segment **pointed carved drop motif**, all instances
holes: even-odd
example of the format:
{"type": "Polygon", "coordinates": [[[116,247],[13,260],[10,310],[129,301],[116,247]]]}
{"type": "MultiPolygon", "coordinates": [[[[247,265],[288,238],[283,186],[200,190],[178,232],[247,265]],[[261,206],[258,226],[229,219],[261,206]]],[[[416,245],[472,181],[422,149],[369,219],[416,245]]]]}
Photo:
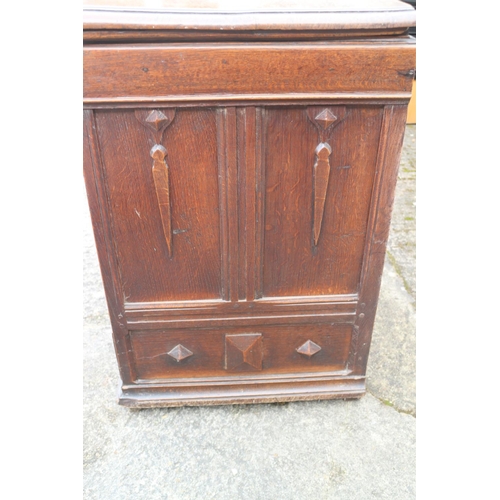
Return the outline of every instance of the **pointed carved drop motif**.
{"type": "Polygon", "coordinates": [[[332,149],[329,143],[334,131],[347,115],[347,111],[345,106],[322,107],[312,106],[307,108],[307,117],[313,123],[317,130],[318,134],[319,143],[315,151],[316,159],[313,170],[313,210],[312,233],[312,246],[314,252],[319,241],[322,225],[328,187],[330,171],[330,157],[332,149]]]}
{"type": "Polygon", "coordinates": [[[193,352],[192,352],[181,344],[176,345],[171,351],[167,353],[170,357],[174,358],[177,362],[180,362],[185,359],[188,358],[193,355],[193,352]]]}
{"type": "Polygon", "coordinates": [[[172,238],[171,215],[169,180],[169,173],[168,166],[165,159],[167,152],[165,148],[162,145],[156,144],[151,150],[150,154],[153,159],[153,178],[160,211],[161,218],[164,234],[167,245],[169,257],[172,257],[172,238]]]}
{"type": "Polygon", "coordinates": [[[310,358],[315,355],[315,354],[321,350],[321,347],[315,343],[310,340],[308,340],[302,345],[298,348],[295,350],[299,353],[310,358]]]}
{"type": "Polygon", "coordinates": [[[225,367],[227,370],[242,371],[249,371],[262,370],[262,334],[258,333],[253,333],[249,334],[226,335],[226,352],[225,367]]]}
{"type": "Polygon", "coordinates": [[[317,246],[321,230],[329,179],[330,171],[330,166],[329,157],[332,153],[332,149],[328,143],[320,143],[315,150],[316,160],[313,170],[314,207],[313,216],[313,237],[314,245],[317,246]]]}

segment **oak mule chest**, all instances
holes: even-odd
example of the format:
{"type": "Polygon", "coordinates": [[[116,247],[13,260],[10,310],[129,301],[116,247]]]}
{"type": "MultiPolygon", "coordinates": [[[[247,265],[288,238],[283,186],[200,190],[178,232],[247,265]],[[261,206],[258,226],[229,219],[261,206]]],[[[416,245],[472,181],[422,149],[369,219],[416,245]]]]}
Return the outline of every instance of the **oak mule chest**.
{"type": "Polygon", "coordinates": [[[121,378],[119,403],[132,407],[244,403],[359,397],[365,392],[366,367],[379,290],[406,117],[415,67],[415,43],[406,33],[415,23],[415,10],[397,0],[325,0],[229,2],[164,1],[161,7],[150,8],[139,0],[93,1],[84,6],[84,170],[90,208],[121,378]]]}

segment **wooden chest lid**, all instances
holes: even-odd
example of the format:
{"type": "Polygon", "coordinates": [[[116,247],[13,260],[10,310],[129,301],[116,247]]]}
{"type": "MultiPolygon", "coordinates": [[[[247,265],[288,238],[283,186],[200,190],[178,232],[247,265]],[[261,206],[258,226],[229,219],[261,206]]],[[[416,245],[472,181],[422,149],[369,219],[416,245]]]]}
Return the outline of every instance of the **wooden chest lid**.
{"type": "Polygon", "coordinates": [[[140,39],[147,41],[190,39],[262,40],[277,38],[323,38],[381,36],[406,34],[408,28],[415,25],[416,13],[412,6],[397,0],[179,0],[84,0],[84,40],[88,42],[132,41],[140,39]]]}

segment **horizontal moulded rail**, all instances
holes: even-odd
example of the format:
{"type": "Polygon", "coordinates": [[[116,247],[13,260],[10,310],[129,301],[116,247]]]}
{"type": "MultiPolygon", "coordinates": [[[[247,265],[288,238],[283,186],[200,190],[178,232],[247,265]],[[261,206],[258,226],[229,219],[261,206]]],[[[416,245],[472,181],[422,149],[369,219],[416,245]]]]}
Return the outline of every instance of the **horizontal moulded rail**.
{"type": "Polygon", "coordinates": [[[211,44],[159,45],[84,46],[84,102],[88,104],[117,99],[121,102],[128,100],[169,99],[187,100],[189,95],[199,100],[206,100],[213,96],[218,99],[224,96],[253,97],[300,94],[317,95],[326,94],[349,95],[377,93],[388,96],[411,94],[415,63],[415,47],[409,43],[393,44],[292,43],[288,44],[266,43],[249,44],[211,44]]]}

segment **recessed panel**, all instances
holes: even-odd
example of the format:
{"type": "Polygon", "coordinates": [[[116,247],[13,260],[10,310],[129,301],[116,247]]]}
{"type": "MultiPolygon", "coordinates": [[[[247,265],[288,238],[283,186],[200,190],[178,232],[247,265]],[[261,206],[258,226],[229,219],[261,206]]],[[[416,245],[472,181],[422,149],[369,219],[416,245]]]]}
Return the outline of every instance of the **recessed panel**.
{"type": "Polygon", "coordinates": [[[324,107],[318,106],[313,108],[267,108],[264,113],[263,158],[264,207],[262,293],[264,297],[326,295],[357,293],[361,270],[382,118],[382,107],[324,107]]]}
{"type": "Polygon", "coordinates": [[[284,373],[296,373],[344,370],[347,361],[351,338],[352,324],[322,324],[240,327],[213,329],[181,329],[138,331],[129,332],[133,351],[135,369],[139,379],[166,379],[170,378],[245,375],[284,373]],[[180,356],[180,344],[183,352],[192,354],[180,356]]]}
{"type": "Polygon", "coordinates": [[[214,110],[176,110],[160,109],[161,113],[145,110],[99,111],[95,112],[100,151],[106,180],[110,215],[114,236],[114,250],[117,254],[124,295],[126,302],[169,301],[213,299],[221,297],[221,258],[216,118],[214,110]],[[162,116],[169,118],[162,121],[162,116]]]}

